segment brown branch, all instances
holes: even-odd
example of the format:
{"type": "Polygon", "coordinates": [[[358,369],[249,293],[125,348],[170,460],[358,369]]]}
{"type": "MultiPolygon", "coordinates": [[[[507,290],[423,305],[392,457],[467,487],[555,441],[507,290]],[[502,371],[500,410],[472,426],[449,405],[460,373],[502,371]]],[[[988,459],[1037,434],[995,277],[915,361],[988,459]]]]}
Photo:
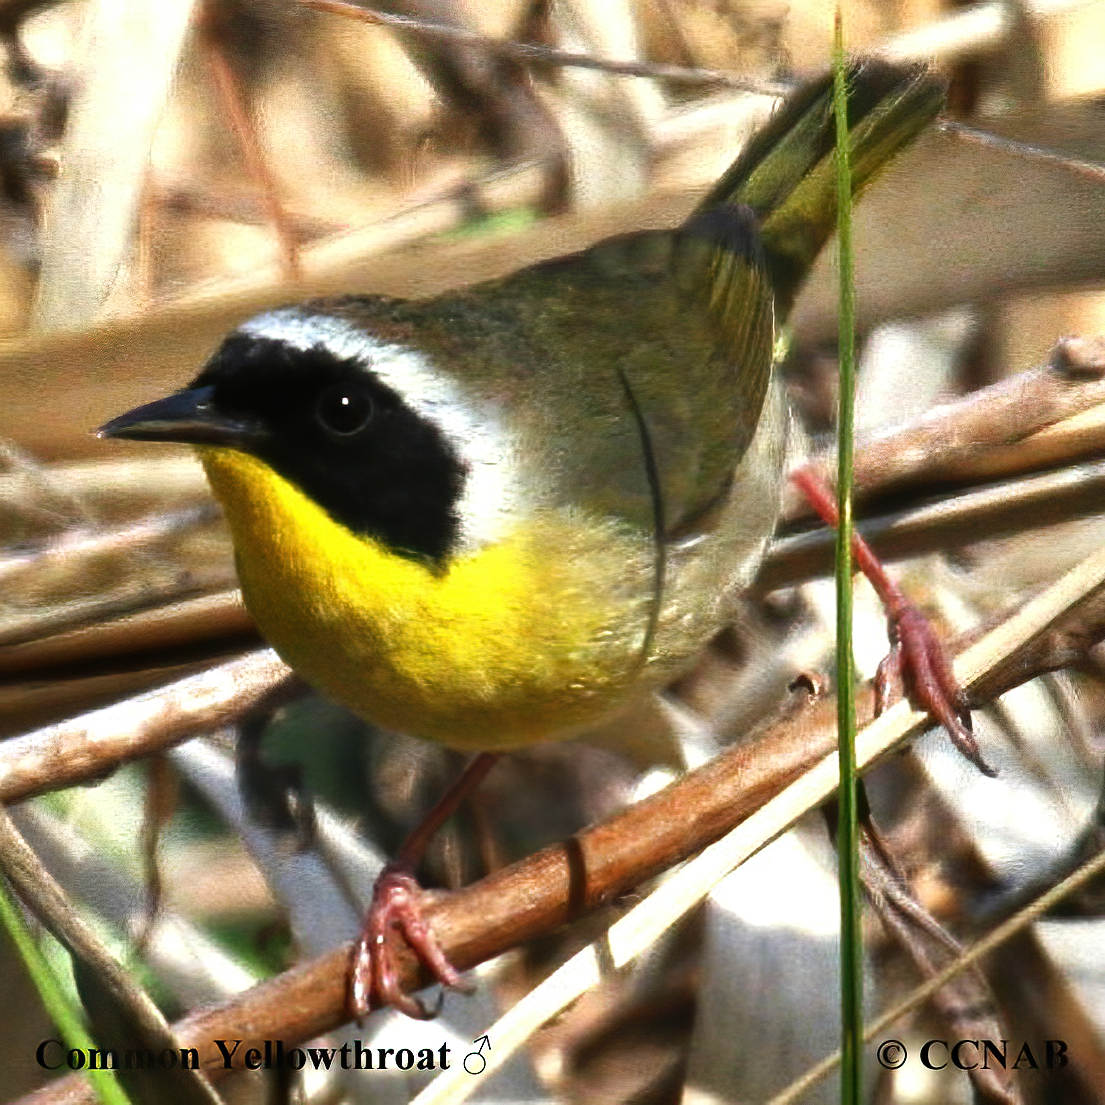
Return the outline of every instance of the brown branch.
{"type": "Polygon", "coordinates": [[[1043,674],[1068,669],[1086,669],[1100,672],[1091,652],[1105,637],[1105,591],[1098,591],[1070,610],[1050,627],[994,668],[971,689],[970,696],[973,705],[992,701],[1010,690],[1043,674]]]}
{"type": "Polygon", "coordinates": [[[0,473],[0,505],[22,516],[71,506],[70,513],[79,518],[83,507],[88,514],[104,523],[116,522],[115,533],[123,523],[156,506],[162,514],[176,507],[208,500],[210,496],[202,469],[192,456],[171,454],[168,448],[160,461],[156,456],[143,456],[140,463],[125,459],[90,460],[39,464],[24,458],[10,459],[11,445],[0,448],[0,473]]]}
{"type": "Polygon", "coordinates": [[[165,661],[164,652],[176,652],[185,646],[215,640],[227,649],[237,638],[258,636],[255,625],[242,604],[240,591],[232,589],[164,605],[112,620],[11,645],[0,645],[0,680],[22,673],[32,674],[36,680],[64,677],[86,665],[102,666],[104,660],[137,656],[146,666],[165,661]]]}
{"type": "Polygon", "coordinates": [[[53,572],[80,571],[83,557],[93,558],[145,549],[167,538],[184,534],[219,517],[217,509],[209,499],[199,505],[168,513],[163,513],[122,528],[117,526],[93,529],[77,528],[52,539],[46,547],[35,551],[0,556],[0,582],[9,587],[22,572],[49,570],[53,572]]]}
{"type": "MultiPolygon", "coordinates": [[[[186,181],[165,181],[149,187],[150,202],[172,213],[240,223],[244,225],[268,225],[272,220],[269,201],[252,193],[222,190],[215,192],[186,181]]],[[[345,233],[352,229],[349,225],[311,214],[284,209],[284,215],[288,232],[297,243],[305,243],[328,236],[345,233]]]]}
{"type": "MultiPolygon", "coordinates": [[[[1101,673],[1096,654],[1099,645],[1105,638],[1105,588],[1099,588],[1062,613],[1053,623],[995,664],[967,690],[971,708],[977,709],[1015,688],[1047,673],[1069,669],[1083,669],[1101,673]]],[[[961,638],[956,644],[957,651],[978,638],[1008,615],[999,615],[961,638]]]]}
{"type": "Polygon", "coordinates": [[[40,681],[33,677],[15,682],[0,681],[0,737],[9,738],[35,728],[50,726],[77,715],[108,707],[130,696],[148,693],[169,683],[201,673],[219,661],[219,656],[187,662],[160,663],[156,661],[126,666],[119,670],[40,681]]]}
{"type": "Polygon", "coordinates": [[[100,778],[119,765],[159,751],[196,734],[223,726],[239,718],[256,700],[288,678],[289,670],[269,649],[262,649],[130,700],[0,743],[0,801],[9,804],[52,790],[100,778]]]}
{"type": "Polygon", "coordinates": [[[91,594],[47,609],[5,617],[0,628],[0,646],[14,646],[53,634],[66,633],[91,624],[99,620],[124,616],[172,602],[226,589],[236,584],[232,563],[227,563],[225,570],[219,565],[207,566],[189,576],[182,573],[180,577],[163,586],[154,594],[142,593],[136,589],[127,589],[125,593],[91,594]]]}
{"type": "MultiPolygon", "coordinates": [[[[554,845],[463,890],[433,899],[428,915],[433,931],[453,963],[465,970],[522,942],[551,932],[565,922],[609,902],[725,833],[829,752],[836,737],[830,702],[818,703],[773,726],[759,740],[732,751],[602,825],[585,830],[564,844],[554,845]]],[[[173,1027],[182,1045],[199,1047],[215,1078],[222,1074],[212,1062],[213,1040],[282,1038],[288,1046],[332,1030],[348,1020],[345,1003],[350,950],[348,944],[222,1004],[195,1012],[173,1027]]],[[[26,1105],[86,1100],[69,1080],[25,1098],[26,1105]]],[[[405,989],[421,984],[415,961],[403,959],[402,974],[405,989]]]]}
{"type": "MultiPolygon", "coordinates": [[[[963,949],[917,901],[904,876],[868,826],[860,842],[861,876],[868,900],[886,931],[922,980],[929,980],[937,976],[939,969],[962,954],[963,949]]],[[[982,972],[978,968],[962,973],[930,996],[930,1005],[953,1039],[987,1038],[998,1039],[1008,1035],[982,972]]],[[[977,1099],[993,1105],[1021,1105],[1023,1100],[1008,1071],[978,1067],[967,1072],[975,1086],[977,1099]]]]}
{"type": "MultiPolygon", "coordinates": [[[[859,444],[855,470],[857,496],[866,499],[938,484],[964,485],[1035,471],[1052,464],[1069,463],[1086,455],[1088,450],[1105,448],[1105,432],[1090,443],[1061,435],[1050,429],[1105,402],[1105,338],[1066,337],[1057,342],[1045,364],[935,408],[908,425],[859,444]]],[[[813,514],[801,495],[791,493],[784,522],[813,514]]],[[[824,459],[814,462],[828,473],[831,463],[824,459]]]]}
{"type": "MultiPolygon", "coordinates": [[[[587,911],[609,903],[657,873],[696,852],[747,817],[832,751],[835,745],[835,703],[827,699],[797,709],[767,728],[758,738],[744,742],[651,797],[603,823],[502,870],[461,891],[432,897],[428,913],[431,926],[448,957],[463,970],[546,933],[587,911]]],[[[214,1038],[282,1039],[289,1047],[345,1024],[349,946],[345,946],[220,1005],[195,1012],[174,1027],[182,1043],[200,1048],[218,1077],[220,1060],[212,1054],[214,1038]]],[[[1105,635],[1105,603],[1101,599],[1100,564],[1088,571],[1089,562],[1048,592],[1043,609],[1055,612],[1033,616],[1045,627],[995,665],[1030,679],[1021,655],[1041,637],[1060,635],[1069,624],[1095,622],[1094,638],[1105,635]],[[1077,576],[1083,599],[1057,604],[1054,595],[1073,593],[1069,581],[1077,576]]],[[[73,1081],[67,1080],[24,1099],[25,1105],[87,1100],[73,1081]]],[[[402,960],[403,985],[412,988],[425,983],[412,959],[402,960]]],[[[1019,613],[995,635],[1008,639],[1019,613]]],[[[870,717],[870,695],[859,702],[861,717],[870,717]]],[[[0,773],[0,798],[8,792],[0,773]]]]}
{"type": "MultiPolygon", "coordinates": [[[[1105,852],[1100,852],[1057,885],[1053,886],[968,948],[936,976],[927,980],[874,1020],[867,1023],[863,1039],[868,1043],[877,1039],[889,1028],[930,998],[935,991],[997,951],[1006,951],[1014,965],[1006,972],[991,971],[991,976],[1022,978],[1026,953],[1036,960],[1040,957],[1037,937],[1026,929],[1032,922],[1044,916],[1101,874],[1105,868],[1105,852]]],[[[768,1105],[792,1105],[801,1100],[809,1089],[828,1076],[841,1061],[838,1051],[809,1069],[782,1092],[771,1099],[768,1105]]],[[[1095,1041],[1089,1038],[1093,1033],[1093,1026],[1083,1022],[1088,1032],[1082,1037],[1077,1025],[1067,1026],[1056,1037],[1069,1041],[1081,1038],[1089,1046],[1071,1051],[1080,1057],[1097,1049],[1095,1041]],[[1075,1027],[1074,1033],[1066,1031],[1067,1027],[1075,1027]]],[[[1079,1078],[1076,1068],[1073,1078],[1079,1078]]]]}
{"type": "Polygon", "coordinates": [[[971,142],[1012,153],[1027,160],[1035,160],[1069,169],[1091,180],[1105,183],[1105,164],[1080,158],[1070,157],[1059,152],[1001,136],[956,121],[943,119],[936,122],[936,126],[964,141],[971,142]]]}
{"type": "MultiPolygon", "coordinates": [[[[884,559],[903,558],[1100,513],[1105,496],[1105,376],[1105,338],[1063,338],[1054,348],[1047,364],[933,409],[907,426],[862,444],[856,454],[855,475],[858,502],[868,505],[893,496],[928,494],[951,487],[977,488],[927,505],[865,520],[860,531],[884,559]],[[1009,478],[1050,468],[1058,470],[1017,480],[1009,478]],[[1001,478],[1005,483],[977,486],[1001,478]]],[[[755,586],[761,593],[832,571],[833,538],[828,529],[787,536],[785,531],[812,514],[802,495],[790,489],[777,536],[755,586]]],[[[811,465],[828,474],[831,462],[819,457],[811,465]]]]}
{"type": "MultiPolygon", "coordinates": [[[[1065,468],[1056,472],[993,485],[938,500],[932,504],[862,521],[857,527],[881,558],[894,560],[957,547],[989,538],[1016,534],[1061,522],[1100,514],[1105,497],[1105,459],[1093,463],[1065,468]]],[[[832,573],[834,535],[828,528],[775,540],[754,585],[757,593],[766,593],[777,588],[832,573]]]]}

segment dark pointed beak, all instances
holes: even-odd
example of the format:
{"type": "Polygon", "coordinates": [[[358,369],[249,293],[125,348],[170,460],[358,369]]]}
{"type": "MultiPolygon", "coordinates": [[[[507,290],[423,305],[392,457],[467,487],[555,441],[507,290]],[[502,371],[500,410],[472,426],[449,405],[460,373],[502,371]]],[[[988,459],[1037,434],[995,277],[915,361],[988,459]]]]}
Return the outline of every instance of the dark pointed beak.
{"type": "Polygon", "coordinates": [[[149,441],[159,441],[231,447],[245,450],[262,435],[259,426],[250,420],[234,418],[219,411],[214,404],[214,387],[200,387],[187,389],[139,407],[109,421],[96,431],[97,437],[149,441]]]}

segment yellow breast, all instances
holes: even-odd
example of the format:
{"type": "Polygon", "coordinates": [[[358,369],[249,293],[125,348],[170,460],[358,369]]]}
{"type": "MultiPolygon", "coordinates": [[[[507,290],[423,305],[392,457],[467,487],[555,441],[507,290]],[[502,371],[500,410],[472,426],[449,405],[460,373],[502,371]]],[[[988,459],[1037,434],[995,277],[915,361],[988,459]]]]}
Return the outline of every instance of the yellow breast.
{"type": "Polygon", "coordinates": [[[529,519],[514,535],[457,559],[442,573],[390,551],[372,538],[353,534],[262,461],[239,451],[203,448],[199,453],[231,529],[245,601],[261,630],[280,655],[310,683],[371,721],[464,748],[498,749],[571,734],[572,728],[592,723],[617,708],[638,676],[651,596],[641,577],[651,561],[649,543],[604,523],[553,515],[529,519]]]}

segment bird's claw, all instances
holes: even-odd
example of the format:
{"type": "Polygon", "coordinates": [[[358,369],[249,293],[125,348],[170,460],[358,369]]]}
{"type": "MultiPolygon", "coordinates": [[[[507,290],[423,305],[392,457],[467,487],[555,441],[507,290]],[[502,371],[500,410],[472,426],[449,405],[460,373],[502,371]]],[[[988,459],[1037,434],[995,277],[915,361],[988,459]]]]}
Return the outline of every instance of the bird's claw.
{"type": "MultiPolygon", "coordinates": [[[[986,776],[993,776],[997,773],[984,762],[972,732],[968,699],[956,680],[946,652],[925,616],[905,596],[862,536],[856,531],[852,538],[852,549],[856,564],[868,579],[882,602],[888,616],[891,651],[879,665],[875,682],[875,714],[880,714],[889,701],[894,675],[899,677],[910,700],[917,708],[927,712],[946,729],[955,747],[986,776]]],[[[835,497],[825,478],[811,465],[791,473],[791,479],[823,521],[836,528],[839,524],[839,513],[835,497]]]]}
{"type": "Polygon", "coordinates": [[[374,995],[381,1004],[391,1005],[415,1019],[431,1019],[440,1012],[441,1000],[433,1010],[417,998],[402,991],[393,939],[399,935],[443,986],[461,987],[461,976],[446,957],[424,918],[421,900],[423,892],[413,874],[400,866],[387,866],[375,883],[372,902],[366,914],[362,932],[355,948],[350,983],[350,1011],[358,1021],[368,1013],[374,995]]]}
{"type": "Polygon", "coordinates": [[[973,732],[969,705],[966,695],[956,680],[946,653],[927,618],[911,603],[902,601],[890,616],[891,651],[879,665],[875,682],[875,713],[881,713],[889,698],[891,686],[896,676],[901,681],[911,702],[928,713],[945,728],[956,748],[985,775],[992,777],[998,774],[983,759],[973,732]]]}

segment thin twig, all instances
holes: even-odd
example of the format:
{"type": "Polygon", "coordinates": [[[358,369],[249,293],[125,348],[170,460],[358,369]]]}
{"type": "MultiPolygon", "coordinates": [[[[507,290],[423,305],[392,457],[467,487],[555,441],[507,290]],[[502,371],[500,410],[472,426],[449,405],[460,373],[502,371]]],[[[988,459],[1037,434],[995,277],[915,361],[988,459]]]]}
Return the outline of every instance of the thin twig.
{"type": "Polygon", "coordinates": [[[47,635],[13,645],[0,645],[0,678],[21,674],[38,681],[59,675],[59,669],[68,669],[123,656],[140,656],[153,667],[165,663],[164,650],[178,650],[189,645],[210,642],[213,650],[220,648],[228,652],[235,639],[257,638],[257,629],[243,605],[240,591],[236,587],[214,593],[159,605],[143,611],[64,632],[47,635]]]}
{"type": "MultiPolygon", "coordinates": [[[[1062,881],[980,939],[953,962],[910,992],[907,996],[868,1025],[864,1035],[865,1042],[870,1042],[902,1017],[916,1009],[949,982],[978,963],[1003,943],[1051,910],[1064,899],[1084,886],[1105,870],[1105,850],[1103,850],[1062,881]]],[[[790,1105],[798,1100],[812,1087],[832,1072],[840,1060],[840,1053],[836,1052],[820,1062],[770,1101],[767,1105],[790,1105]]]]}
{"type": "MultiPolygon", "coordinates": [[[[619,62],[530,43],[508,42],[455,27],[365,8],[338,0],[299,0],[304,6],[408,32],[479,47],[492,54],[516,61],[595,69],[623,76],[665,80],[688,85],[724,87],[776,96],[785,95],[793,86],[783,82],[760,81],[726,71],[650,63],[619,62]]],[[[1008,38],[1011,28],[1007,6],[998,2],[974,5],[913,31],[897,34],[873,52],[877,55],[896,62],[937,60],[947,62],[963,55],[997,47],[1008,38]]],[[[1088,0],[1038,0],[1028,5],[1032,14],[1058,13],[1084,6],[1088,0]]]]}
{"type": "Polygon", "coordinates": [[[493,55],[519,62],[593,69],[624,76],[666,80],[685,84],[734,88],[742,91],[782,97],[793,88],[792,84],[760,80],[723,71],[658,64],[610,60],[536,44],[500,40],[461,28],[366,8],[339,0],[298,0],[305,7],[395,29],[481,48],[493,55]]]}
{"type": "Polygon", "coordinates": [[[940,119],[934,125],[947,133],[967,141],[1012,153],[1022,158],[1060,166],[1092,180],[1105,181],[1105,164],[1063,154],[1056,151],[997,135],[954,120],[940,119]]]}
{"type": "MultiPolygon", "coordinates": [[[[938,963],[962,953],[962,949],[913,896],[903,875],[886,862],[885,852],[874,846],[875,837],[868,835],[863,850],[864,886],[872,906],[885,929],[923,979],[933,978],[939,971],[938,963]]],[[[955,1039],[978,1038],[999,1039],[1005,1034],[997,1015],[996,1002],[980,970],[967,977],[959,976],[955,986],[947,986],[931,995],[932,1008],[955,1039]]],[[[976,1085],[976,1097],[990,1105],[1024,1105],[1008,1071],[977,1066],[966,1073],[976,1085]]],[[[858,1039],[863,1043],[865,1030],[861,1028],[858,1039]]]]}
{"type": "MultiPolygon", "coordinates": [[[[1046,362],[1030,370],[1012,374],[994,384],[928,410],[923,416],[860,443],[855,462],[857,496],[869,498],[945,484],[965,486],[1083,459],[1088,448],[1105,450],[1105,430],[1091,439],[1088,432],[1100,423],[1092,418],[1089,426],[1072,420],[1105,405],[1105,337],[1062,337],[1053,348],[1046,362]],[[1073,441],[1063,428],[1067,423],[1079,430],[1080,437],[1073,441]]],[[[783,523],[814,515],[806,499],[793,488],[786,506],[783,523]]],[[[827,473],[833,459],[827,454],[811,462],[827,473]]]]}
{"type": "Polygon", "coordinates": [[[275,177],[270,169],[258,135],[255,123],[246,107],[241,84],[214,29],[214,21],[206,9],[206,0],[200,24],[204,32],[203,43],[216,93],[237,142],[248,175],[256,185],[281,249],[281,262],[286,280],[295,281],[301,274],[298,237],[284,209],[275,177]]]}
{"type": "MultiPolygon", "coordinates": [[[[167,505],[210,498],[202,467],[192,457],[170,455],[159,460],[156,456],[143,456],[140,464],[130,460],[63,461],[47,464],[30,464],[0,473],[0,503],[5,511],[28,511],[45,502],[50,508],[60,501],[74,517],[81,517],[81,505],[87,506],[92,516],[101,520],[136,517],[143,506],[158,506],[163,513],[167,505]]],[[[0,445],[0,465],[6,459],[0,445]]]]}
{"type": "MultiPolygon", "coordinates": [[[[34,851],[20,834],[4,807],[0,803],[0,868],[24,902],[47,929],[94,977],[98,985],[131,1023],[146,1046],[175,1049],[179,1046],[172,1031],[154,1002],[118,962],[89,925],[75,911],[66,894],[45,868],[34,851]]],[[[220,1100],[202,1073],[181,1067],[180,1073],[193,1092],[212,1105],[220,1105],[220,1100]]]]}
{"type": "MultiPolygon", "coordinates": [[[[264,200],[251,193],[221,190],[216,192],[187,181],[160,181],[149,188],[151,203],[173,213],[217,220],[235,222],[245,225],[269,225],[272,220],[270,211],[264,200]]],[[[297,242],[307,242],[329,236],[348,232],[351,228],[350,224],[311,214],[292,211],[285,208],[284,215],[289,232],[297,242]]]]}
{"type": "Polygon", "coordinates": [[[31,551],[0,556],[0,583],[10,586],[13,578],[26,571],[63,571],[71,563],[79,564],[82,557],[96,557],[140,550],[170,537],[179,536],[211,522],[219,517],[218,509],[208,500],[197,505],[149,518],[125,527],[104,527],[93,530],[75,529],[55,538],[45,547],[31,551]]]}
{"type": "MultiPolygon", "coordinates": [[[[857,528],[882,559],[895,560],[972,544],[985,539],[1021,533],[1053,524],[1100,514],[1105,493],[1105,459],[1035,476],[994,484],[892,514],[865,519],[857,528]]],[[[833,531],[824,528],[793,536],[781,537],[774,542],[754,585],[759,594],[832,572],[833,531]]]]}

